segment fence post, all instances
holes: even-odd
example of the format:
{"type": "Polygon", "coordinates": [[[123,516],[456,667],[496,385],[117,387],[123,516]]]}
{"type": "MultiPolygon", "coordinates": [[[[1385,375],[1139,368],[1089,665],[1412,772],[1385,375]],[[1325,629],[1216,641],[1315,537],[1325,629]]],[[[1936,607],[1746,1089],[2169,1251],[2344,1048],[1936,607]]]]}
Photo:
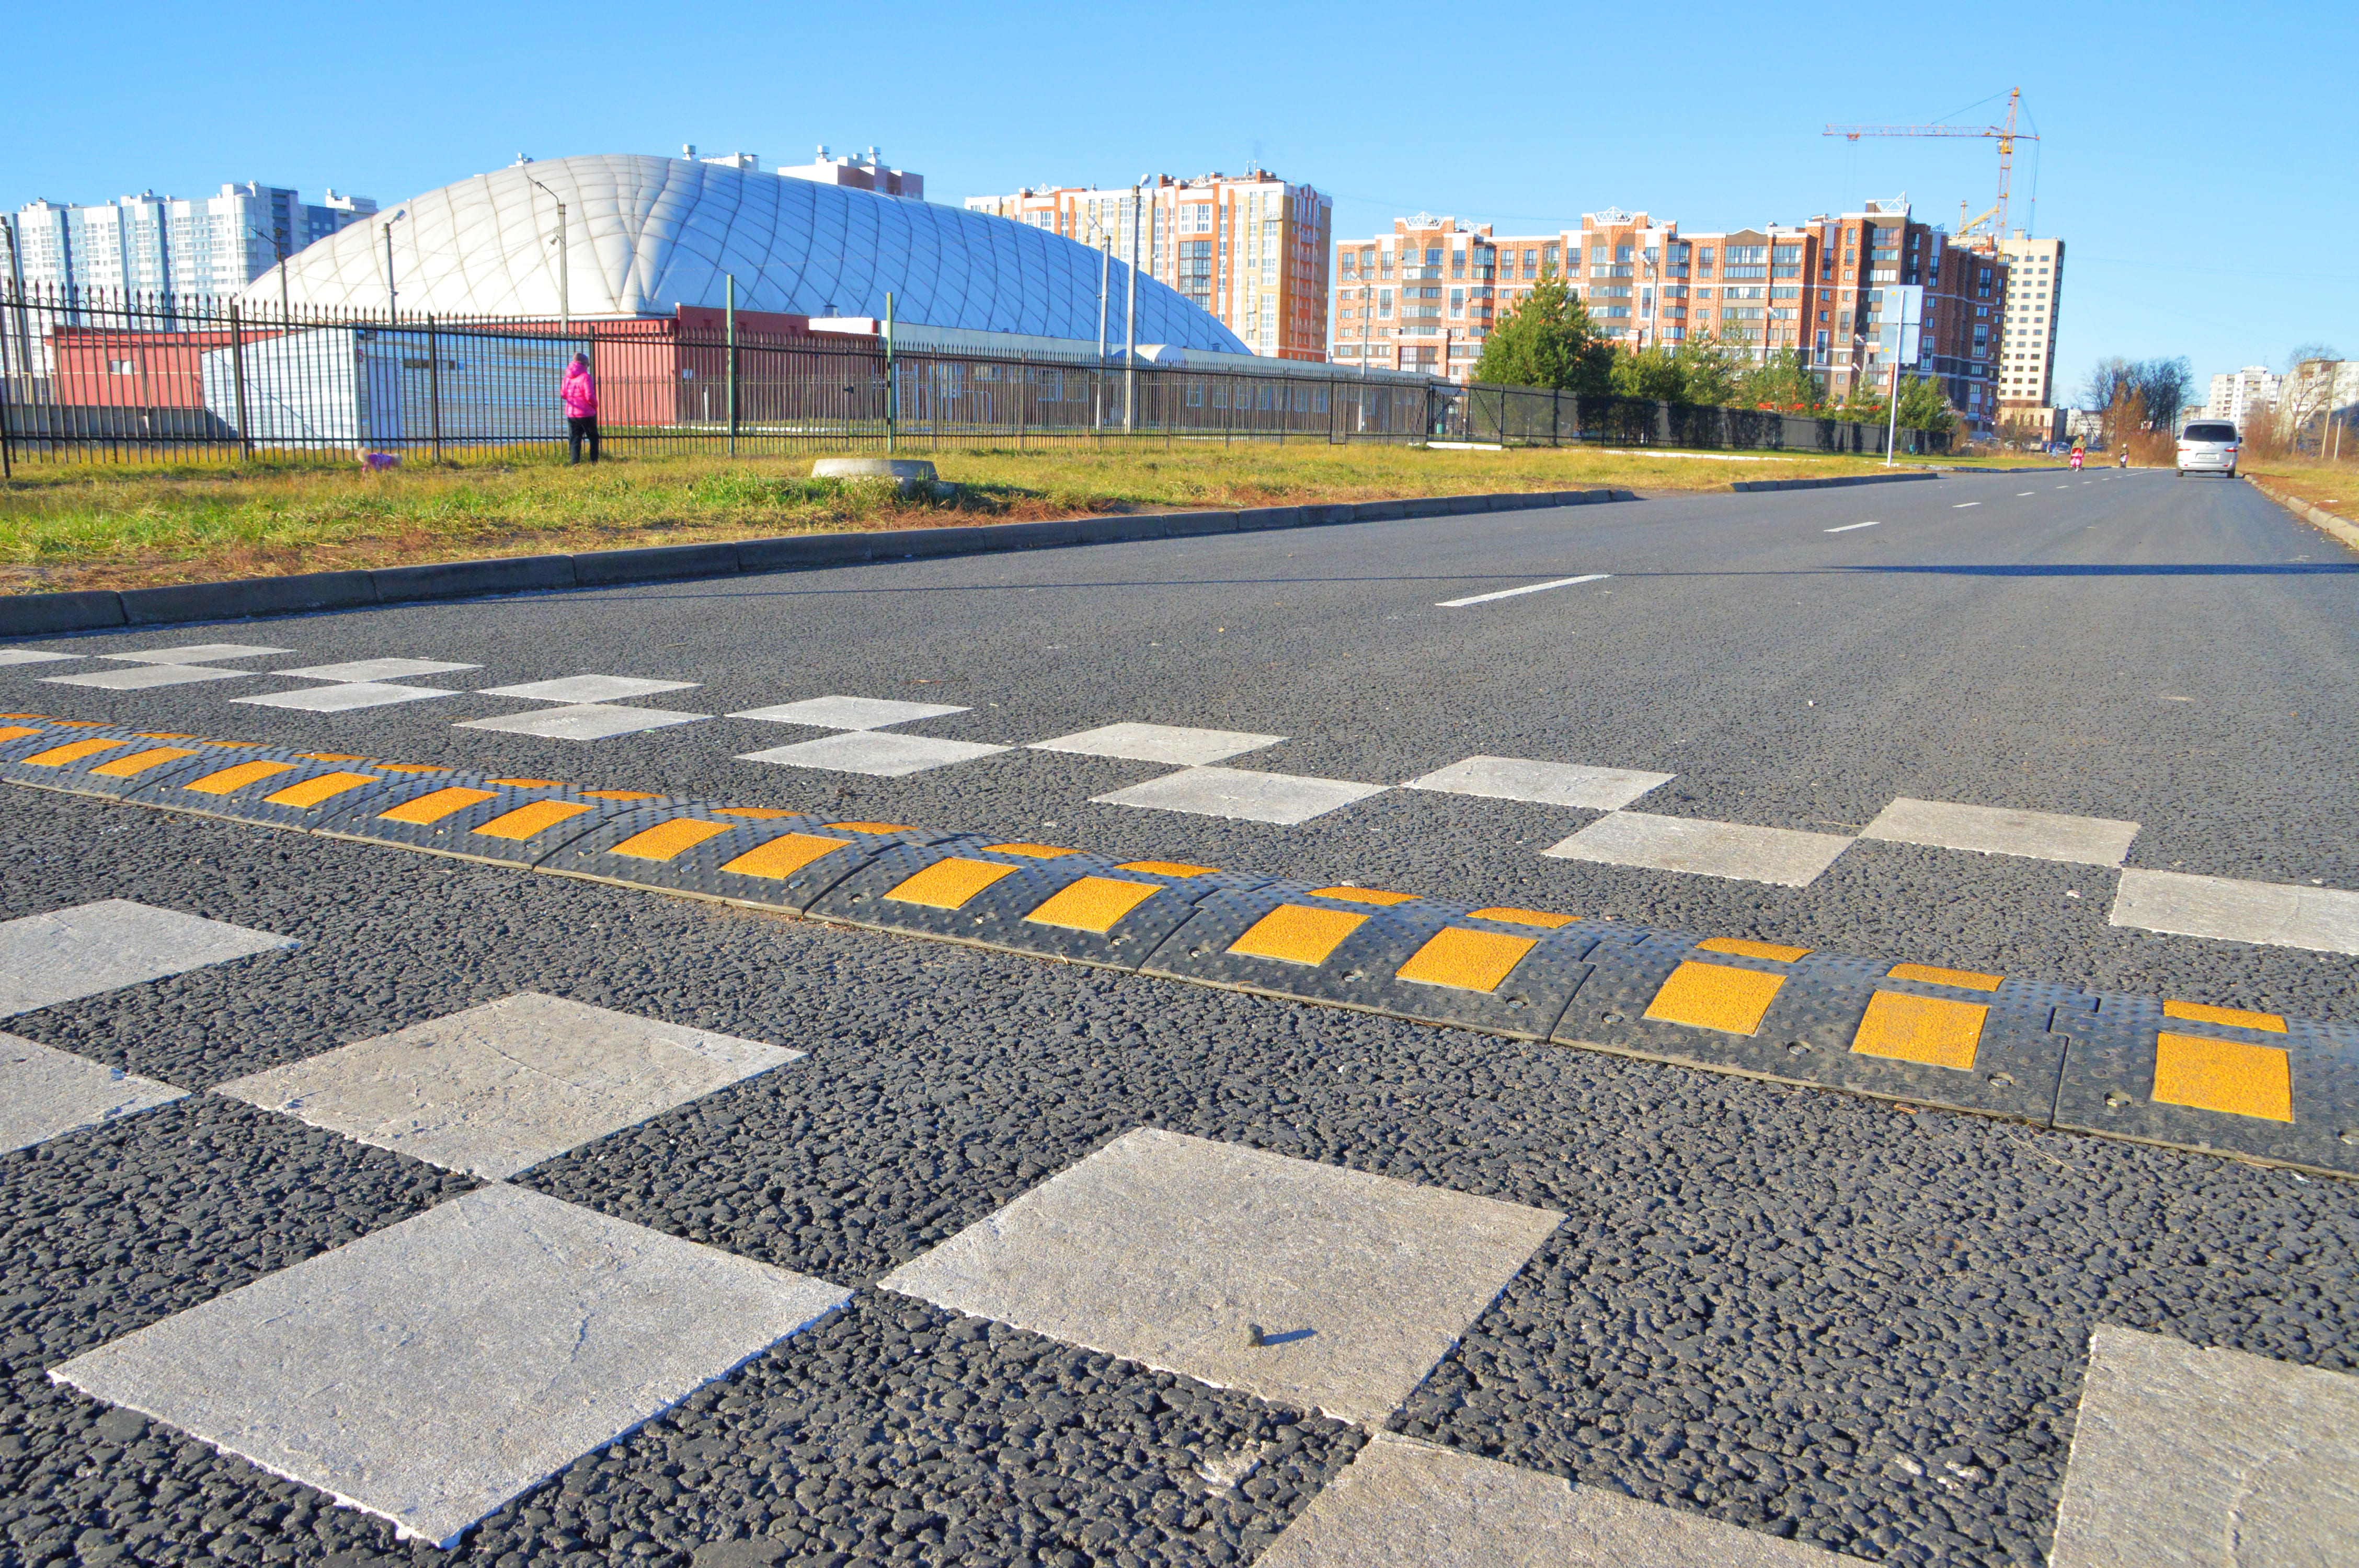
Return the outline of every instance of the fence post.
{"type": "Polygon", "coordinates": [[[243,348],[242,315],[238,302],[234,299],[229,302],[228,311],[232,340],[232,364],[234,387],[234,406],[237,427],[241,461],[250,459],[252,452],[248,409],[248,402],[243,348]]]}
{"type": "Polygon", "coordinates": [[[13,377],[12,373],[0,373],[0,480],[13,477],[13,437],[11,427],[11,401],[9,395],[9,384],[13,377]]]}
{"type": "Polygon", "coordinates": [[[738,383],[739,368],[735,306],[735,283],[734,275],[726,275],[725,315],[726,408],[728,428],[726,451],[733,458],[736,455],[739,424],[738,403],[738,383]]]}
{"type": "Polygon", "coordinates": [[[439,466],[443,459],[439,380],[439,340],[434,316],[429,312],[427,317],[428,351],[429,391],[429,418],[433,460],[439,466]]]}
{"type": "Polygon", "coordinates": [[[898,415],[898,386],[895,353],[894,316],[894,295],[888,291],[886,297],[885,344],[886,448],[888,455],[897,451],[898,415]]]}

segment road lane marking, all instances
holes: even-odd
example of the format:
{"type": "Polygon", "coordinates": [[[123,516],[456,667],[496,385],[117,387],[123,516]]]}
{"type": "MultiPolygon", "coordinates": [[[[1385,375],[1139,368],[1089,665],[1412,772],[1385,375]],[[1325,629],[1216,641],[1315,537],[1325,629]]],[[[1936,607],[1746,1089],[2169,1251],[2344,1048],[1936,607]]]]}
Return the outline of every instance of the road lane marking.
{"type": "Polygon", "coordinates": [[[1982,503],[1978,502],[1967,502],[1969,503],[1955,503],[1952,509],[1961,509],[1968,507],[1977,506],[1982,503]]]}
{"type": "Polygon", "coordinates": [[[1880,525],[1880,521],[1868,521],[1829,528],[1822,531],[1831,534],[1841,533],[1871,526],[1880,525]]]}
{"type": "Polygon", "coordinates": [[[2019,498],[2032,496],[2037,492],[2017,492],[2019,498]]]}
{"type": "Polygon", "coordinates": [[[1605,579],[1612,574],[1597,573],[1553,580],[1446,601],[1439,601],[1436,607],[1446,608],[1464,607],[1522,595],[1605,579]]]}

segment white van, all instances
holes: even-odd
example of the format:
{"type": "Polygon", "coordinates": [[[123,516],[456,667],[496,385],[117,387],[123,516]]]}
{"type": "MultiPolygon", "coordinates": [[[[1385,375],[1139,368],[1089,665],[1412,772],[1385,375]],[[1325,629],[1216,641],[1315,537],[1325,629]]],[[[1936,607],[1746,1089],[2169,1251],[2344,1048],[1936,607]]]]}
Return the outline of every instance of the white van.
{"type": "Polygon", "coordinates": [[[2241,440],[2234,424],[2226,421],[2194,421],[2183,427],[2177,443],[2177,472],[2180,478],[2191,472],[2214,472],[2234,479],[2241,440]]]}

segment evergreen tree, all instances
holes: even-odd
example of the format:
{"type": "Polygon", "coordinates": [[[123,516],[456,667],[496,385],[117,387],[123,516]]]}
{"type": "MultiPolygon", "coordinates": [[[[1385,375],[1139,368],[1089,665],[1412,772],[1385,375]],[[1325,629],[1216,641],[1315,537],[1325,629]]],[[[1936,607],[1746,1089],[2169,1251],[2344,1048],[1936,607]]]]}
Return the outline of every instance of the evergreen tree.
{"type": "Polygon", "coordinates": [[[1747,404],[1783,412],[1814,413],[1823,406],[1824,394],[1814,375],[1810,373],[1799,348],[1789,347],[1766,362],[1748,370],[1741,394],[1747,404]]]}
{"type": "Polygon", "coordinates": [[[1661,401],[1687,402],[1685,379],[1677,358],[1658,344],[1635,353],[1616,353],[1611,372],[1612,391],[1617,395],[1661,401]]]}
{"type": "Polygon", "coordinates": [[[1596,337],[1583,305],[1549,268],[1518,306],[1492,329],[1473,375],[1477,382],[1565,390],[1592,395],[1604,393],[1610,386],[1614,350],[1596,337]]]}
{"type": "Polygon", "coordinates": [[[1676,355],[1683,384],[1684,401],[1692,405],[1727,406],[1738,401],[1746,368],[1745,351],[1738,345],[1719,340],[1706,329],[1700,329],[1682,342],[1676,355]]]}
{"type": "Polygon", "coordinates": [[[1930,377],[1909,377],[1903,384],[1897,411],[1897,423],[1904,427],[1937,433],[1952,431],[1956,424],[1956,415],[1940,391],[1938,382],[1930,377]]]}

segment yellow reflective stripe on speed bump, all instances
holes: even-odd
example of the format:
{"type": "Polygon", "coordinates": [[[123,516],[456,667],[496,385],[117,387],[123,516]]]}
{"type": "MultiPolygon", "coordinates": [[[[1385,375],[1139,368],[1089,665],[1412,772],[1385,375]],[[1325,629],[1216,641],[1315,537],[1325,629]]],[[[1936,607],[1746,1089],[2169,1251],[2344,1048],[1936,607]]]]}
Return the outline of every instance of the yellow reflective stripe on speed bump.
{"type": "Polygon", "coordinates": [[[1056,893],[1024,917],[1028,922],[1103,934],[1161,889],[1160,884],[1087,875],[1056,893]]]}
{"type": "Polygon", "coordinates": [[[658,861],[669,861],[684,851],[716,836],[736,830],[732,825],[683,817],[653,826],[614,845],[609,853],[658,861]]]}
{"type": "Polygon", "coordinates": [[[887,900],[954,910],[994,883],[1016,872],[1016,867],[954,857],[926,867],[883,894],[887,900]]]}
{"type": "Polygon", "coordinates": [[[985,849],[990,852],[1005,853],[1037,859],[1056,859],[1078,853],[1073,849],[1026,842],[986,845],[985,849]]]}
{"type": "Polygon", "coordinates": [[[1384,906],[1414,901],[1419,895],[1355,887],[1330,887],[1312,890],[1312,896],[1384,906]]]}
{"type": "Polygon", "coordinates": [[[2162,1009],[2165,1016],[2176,1019],[2283,1033],[2287,1032],[2286,1020],[2278,1015],[2166,999],[2162,1009]]]}
{"type": "Polygon", "coordinates": [[[107,750],[132,744],[129,741],[113,740],[85,740],[46,750],[22,760],[27,766],[60,767],[107,750]]]}
{"type": "Polygon", "coordinates": [[[1752,1035],[1788,977],[1783,975],[1690,960],[1682,962],[1656,994],[1645,1015],[1648,1019],[1731,1033],[1752,1035]]]}
{"type": "Polygon", "coordinates": [[[2249,1043],[2162,1033],[2158,1037],[2152,1098],[2160,1103],[2292,1123],[2289,1054],[2283,1049],[2249,1043]]]}
{"type": "Polygon", "coordinates": [[[1180,862],[1158,860],[1143,860],[1119,864],[1116,868],[1120,870],[1165,875],[1185,880],[1201,875],[1213,874],[1217,869],[1180,862]]]}
{"type": "Polygon", "coordinates": [[[1697,950],[1730,955],[1788,962],[1806,957],[1811,952],[1810,948],[1736,938],[1714,937],[1697,943],[1697,950]]]}
{"type": "Polygon", "coordinates": [[[429,826],[482,802],[497,798],[497,792],[457,787],[449,787],[432,792],[378,814],[378,819],[419,826],[429,826]]]}
{"type": "Polygon", "coordinates": [[[1577,922],[1580,917],[1510,907],[1486,907],[1470,912],[1471,917],[1556,929],[1577,922]]]}
{"type": "Polygon", "coordinates": [[[1538,939],[1451,926],[1436,934],[1397,971],[1397,978],[1407,981],[1489,993],[1496,989],[1526,954],[1538,945],[1538,939]]]}
{"type": "Polygon", "coordinates": [[[265,778],[296,769],[296,763],[270,761],[256,761],[237,764],[179,786],[189,792],[213,795],[226,795],[265,778]]]}
{"type": "Polygon", "coordinates": [[[288,786],[265,797],[266,803],[295,807],[308,808],[355,789],[385,781],[381,775],[342,772],[330,772],[288,786]]]}
{"type": "Polygon", "coordinates": [[[847,847],[852,842],[791,831],[759,846],[719,867],[720,871],[733,874],[772,880],[785,879],[828,854],[847,847]]]}
{"type": "Polygon", "coordinates": [[[2000,976],[1913,963],[1899,963],[1887,969],[1887,978],[1908,979],[1984,991],[1995,991],[2005,979],[2000,976]]]}
{"type": "Polygon", "coordinates": [[[1298,904],[1282,904],[1259,919],[1233,943],[1227,952],[1314,966],[1323,963],[1338,946],[1370,916],[1298,904]]]}
{"type": "Polygon", "coordinates": [[[159,747],[147,750],[95,766],[90,771],[93,776],[130,777],[173,761],[198,754],[194,749],[159,747]]]}
{"type": "Polygon", "coordinates": [[[520,841],[530,838],[561,822],[592,810],[589,806],[560,800],[536,801],[494,818],[471,830],[475,834],[520,841]]]}
{"type": "Polygon", "coordinates": [[[882,835],[916,830],[905,825],[897,825],[876,822],[848,821],[827,824],[832,827],[848,831],[882,835]]]}
{"type": "Polygon", "coordinates": [[[1872,997],[1850,1048],[1854,1053],[1963,1071],[1973,1069],[1980,1038],[1989,1010],[1987,1004],[1879,990],[1872,997]]]}
{"type": "Polygon", "coordinates": [[[0,728],[0,741],[11,741],[46,733],[45,730],[36,727],[14,726],[0,728]]]}

